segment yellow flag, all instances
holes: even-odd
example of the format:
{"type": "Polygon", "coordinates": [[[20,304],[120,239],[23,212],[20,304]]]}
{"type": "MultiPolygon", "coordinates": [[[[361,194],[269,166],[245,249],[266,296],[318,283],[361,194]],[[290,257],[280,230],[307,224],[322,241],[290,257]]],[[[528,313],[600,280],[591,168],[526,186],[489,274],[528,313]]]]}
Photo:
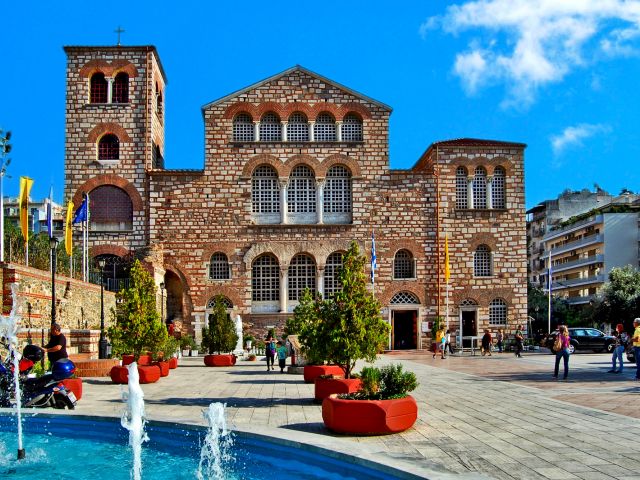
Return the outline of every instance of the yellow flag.
{"type": "Polygon", "coordinates": [[[448,237],[449,236],[445,235],[445,245],[444,249],[445,253],[445,268],[444,272],[445,278],[445,282],[449,283],[450,273],[449,256],[448,241],[448,237]]]}
{"type": "Polygon", "coordinates": [[[72,227],[73,211],[74,205],[72,201],[69,201],[68,206],[66,217],[65,230],[65,247],[67,255],[71,256],[72,252],[72,227]]]}
{"type": "Polygon", "coordinates": [[[28,177],[20,176],[20,193],[19,198],[20,220],[21,229],[25,243],[26,244],[28,243],[29,235],[29,195],[34,181],[28,177]]]}

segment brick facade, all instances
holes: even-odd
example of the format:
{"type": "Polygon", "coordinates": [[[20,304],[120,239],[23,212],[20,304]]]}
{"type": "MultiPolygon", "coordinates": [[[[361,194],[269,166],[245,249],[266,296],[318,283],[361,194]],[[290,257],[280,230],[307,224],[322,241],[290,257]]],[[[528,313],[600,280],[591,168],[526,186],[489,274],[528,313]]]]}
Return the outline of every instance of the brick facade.
{"type": "Polygon", "coordinates": [[[224,294],[233,305],[233,310],[260,336],[269,325],[281,329],[296,302],[286,300],[288,272],[297,255],[303,253],[313,260],[319,291],[323,286],[322,276],[331,253],[347,250],[350,240],[358,240],[368,257],[371,246],[371,231],[375,231],[378,266],[374,292],[383,304],[383,316],[394,325],[390,348],[426,348],[431,340],[427,328],[437,315],[445,316],[444,239],[448,234],[451,270],[449,293],[449,324],[458,330],[462,316],[457,305],[466,300],[465,311],[475,312],[475,323],[466,334],[478,335],[489,323],[489,303],[497,297],[507,303],[507,330],[526,320],[526,254],[522,144],[492,141],[460,140],[434,143],[410,170],[389,169],[389,107],[298,66],[204,106],[205,154],[203,170],[168,170],[152,162],[152,149],[164,147],[163,117],[157,113],[156,83],[167,84],[154,47],[67,47],[67,93],[66,196],[79,198],[82,192],[110,183],[126,190],[133,202],[133,230],[91,234],[92,252],[153,251],[146,259],[158,283],[166,284],[166,316],[183,321],[187,331],[198,333],[206,317],[207,303],[216,294],[224,294]],[[276,172],[280,190],[291,188],[294,169],[302,164],[312,170],[318,197],[325,187],[331,166],[339,165],[351,172],[352,212],[336,215],[318,211],[302,214],[281,211],[266,222],[252,210],[252,177],[257,167],[270,166],[276,172]],[[233,122],[238,114],[246,114],[256,123],[268,112],[274,112],[282,123],[298,111],[312,124],[325,112],[334,117],[339,133],[350,116],[362,123],[362,140],[292,142],[283,135],[280,141],[239,141],[233,137],[233,122]],[[456,169],[461,166],[472,172],[481,165],[490,179],[498,166],[506,173],[505,192],[506,208],[456,209],[456,169]],[[131,65],[129,105],[88,104],[88,83],[92,70],[115,75],[112,65],[131,65]],[[276,258],[282,287],[279,301],[268,304],[252,300],[252,264],[265,253],[276,258]],[[102,164],[96,160],[96,127],[103,133],[121,132],[120,161],[102,164]],[[490,247],[494,267],[489,277],[474,277],[474,252],[479,244],[490,247]],[[408,250],[416,263],[412,278],[393,279],[394,257],[399,250],[408,250]],[[214,252],[227,255],[231,278],[220,280],[209,279],[209,263],[214,252]],[[406,302],[390,304],[394,296],[406,302]]]}

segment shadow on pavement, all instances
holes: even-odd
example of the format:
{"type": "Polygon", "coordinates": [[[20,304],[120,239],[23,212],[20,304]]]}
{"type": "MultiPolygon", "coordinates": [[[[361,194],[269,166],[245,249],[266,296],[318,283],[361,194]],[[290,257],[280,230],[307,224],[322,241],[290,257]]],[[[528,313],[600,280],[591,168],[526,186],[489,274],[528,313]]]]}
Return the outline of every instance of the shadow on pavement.
{"type": "MultiPolygon", "coordinates": [[[[313,398],[242,398],[221,396],[219,397],[209,397],[191,398],[175,397],[159,399],[149,399],[145,398],[145,404],[156,405],[170,405],[193,406],[207,406],[211,403],[216,402],[226,403],[227,407],[242,408],[269,408],[278,405],[303,406],[310,406],[314,405],[313,398]]],[[[122,400],[117,400],[118,404],[122,400]]]]}

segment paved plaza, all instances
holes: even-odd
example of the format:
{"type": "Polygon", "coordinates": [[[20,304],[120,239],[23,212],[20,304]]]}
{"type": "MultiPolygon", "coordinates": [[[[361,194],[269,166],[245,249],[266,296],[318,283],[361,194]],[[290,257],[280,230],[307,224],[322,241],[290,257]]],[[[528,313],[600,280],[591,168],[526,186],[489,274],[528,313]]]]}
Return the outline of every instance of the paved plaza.
{"type": "MultiPolygon", "coordinates": [[[[572,355],[570,382],[551,380],[554,356],[532,352],[519,359],[508,353],[486,357],[454,356],[444,360],[425,354],[382,355],[377,364],[400,362],[418,375],[420,386],[414,393],[420,408],[419,418],[414,428],[399,435],[372,437],[335,436],[323,428],[320,406],[313,403],[313,386],[304,383],[301,375],[282,374],[278,371],[267,372],[264,362],[239,361],[234,368],[206,368],[201,358],[183,358],[179,368],[156,384],[144,385],[147,415],[150,419],[203,424],[201,411],[211,402],[227,403],[228,420],[234,428],[327,447],[403,468],[425,478],[612,479],[640,479],[640,453],[637,440],[640,436],[640,386],[632,380],[635,368],[629,363],[623,375],[607,374],[610,355],[572,355]]],[[[111,383],[108,379],[85,379],[85,393],[74,414],[120,416],[124,408],[121,398],[122,387],[111,383]]]]}

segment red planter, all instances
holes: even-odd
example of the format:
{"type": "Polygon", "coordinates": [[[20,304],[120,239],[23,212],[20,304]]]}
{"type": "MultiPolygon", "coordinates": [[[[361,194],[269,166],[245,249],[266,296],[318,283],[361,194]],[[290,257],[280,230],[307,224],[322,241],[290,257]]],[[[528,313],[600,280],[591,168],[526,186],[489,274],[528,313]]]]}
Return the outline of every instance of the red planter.
{"type": "Polygon", "coordinates": [[[69,378],[71,379],[66,379],[62,381],[63,384],[66,390],[73,392],[77,400],[81,399],[83,391],[82,382],[82,378],[69,378]]]}
{"type": "Polygon", "coordinates": [[[354,393],[360,389],[361,385],[360,379],[330,378],[316,378],[315,382],[314,397],[316,402],[321,403],[326,398],[332,394],[354,393]]]}
{"type": "Polygon", "coordinates": [[[169,375],[169,362],[167,361],[158,361],[153,363],[153,365],[160,367],[161,377],[165,377],[169,375]]]}
{"type": "MultiPolygon", "coordinates": [[[[152,360],[150,355],[140,355],[137,363],[139,367],[140,366],[147,366],[152,365],[152,360]]],[[[132,355],[123,355],[122,358],[122,365],[125,366],[131,364],[134,360],[134,356],[132,355]]]]}
{"type": "Polygon", "coordinates": [[[418,410],[416,401],[411,395],[400,399],[384,400],[340,400],[335,394],[324,399],[322,406],[322,415],[325,426],[334,432],[348,434],[375,435],[397,433],[408,429],[416,422],[418,410]]]}
{"type": "Polygon", "coordinates": [[[204,355],[204,362],[206,366],[217,367],[232,366],[236,364],[237,358],[235,355],[229,354],[223,355],[204,355]]]}
{"type": "MultiPolygon", "coordinates": [[[[139,378],[140,384],[154,383],[158,381],[161,375],[160,367],[153,365],[148,366],[138,366],[139,378]]],[[[128,370],[126,366],[115,366],[111,369],[110,376],[113,382],[119,384],[128,384],[128,370]]]]}
{"type": "Polygon", "coordinates": [[[307,383],[314,383],[315,379],[319,376],[324,375],[334,375],[343,376],[344,372],[339,366],[333,365],[305,365],[304,368],[304,381],[307,383]]]}
{"type": "Polygon", "coordinates": [[[168,360],[169,368],[169,369],[173,369],[177,368],[178,364],[178,360],[176,357],[172,357],[168,360]]]}

